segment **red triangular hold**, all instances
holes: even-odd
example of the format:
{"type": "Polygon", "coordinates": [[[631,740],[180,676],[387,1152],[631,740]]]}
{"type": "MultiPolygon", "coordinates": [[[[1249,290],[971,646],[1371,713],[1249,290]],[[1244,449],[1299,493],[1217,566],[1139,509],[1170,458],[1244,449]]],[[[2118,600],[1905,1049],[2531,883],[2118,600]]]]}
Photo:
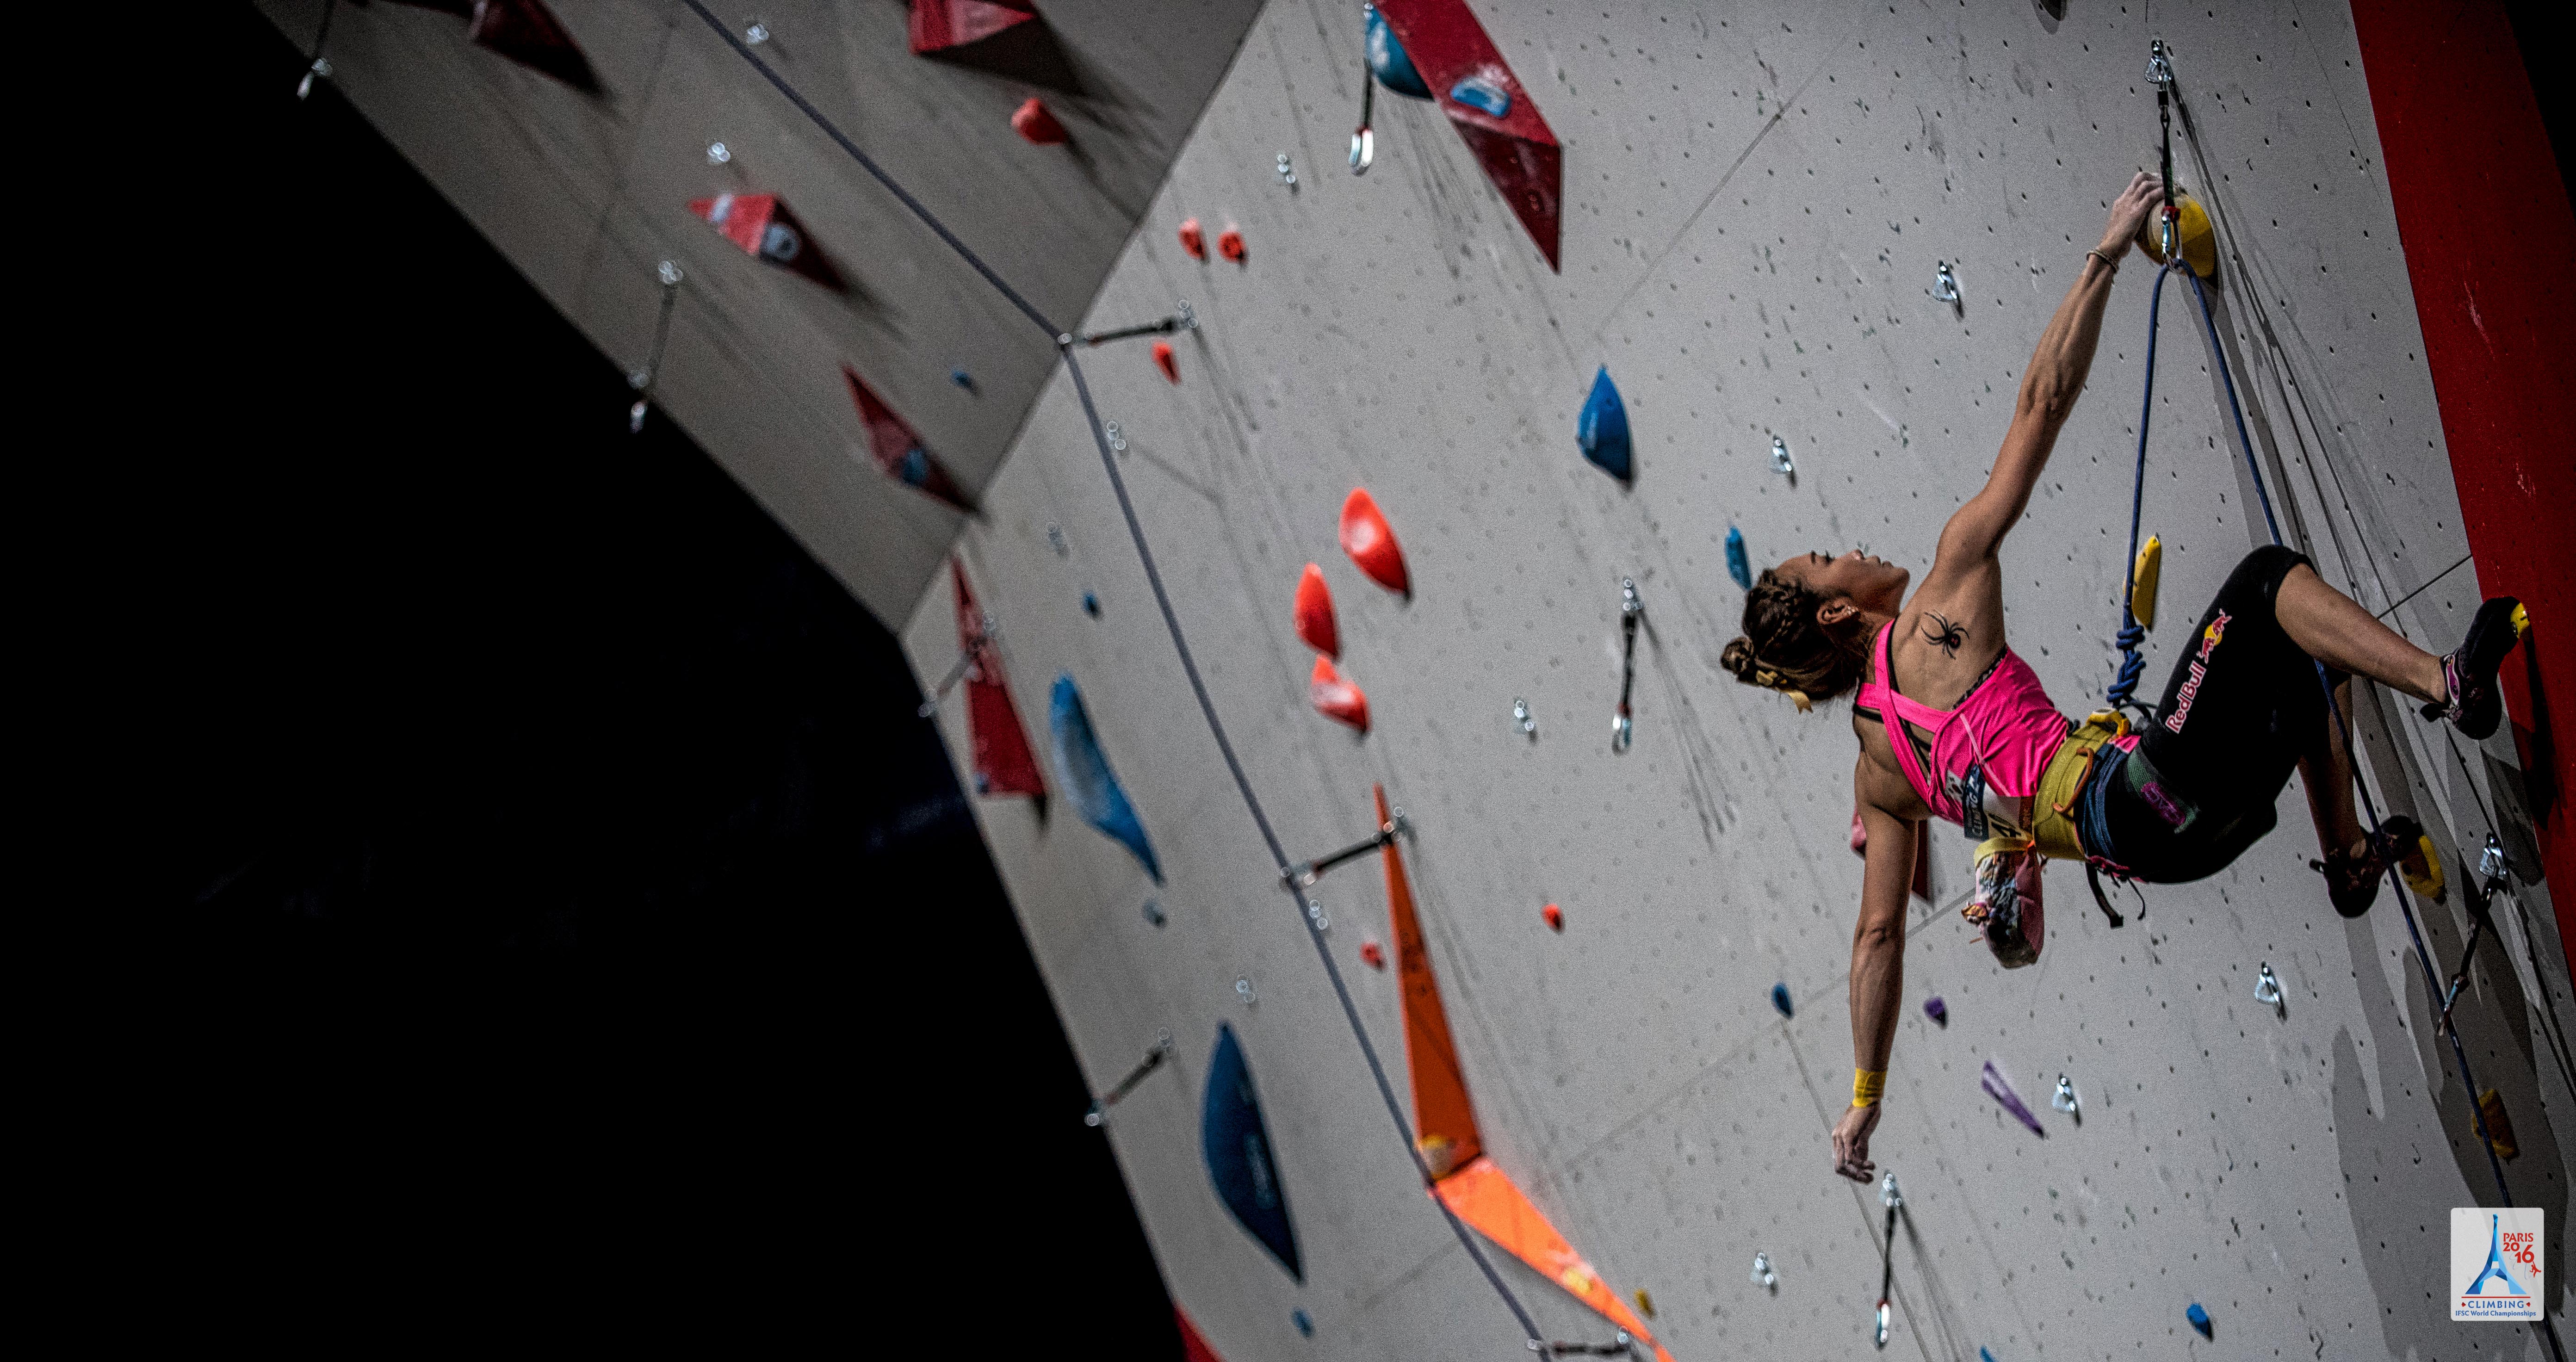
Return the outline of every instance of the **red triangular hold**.
{"type": "Polygon", "coordinates": [[[918,434],[878,396],[846,363],[842,368],[866,431],[872,456],[889,477],[919,489],[963,511],[974,512],[974,504],[927,449],[918,434]]]}
{"type": "Polygon", "coordinates": [[[960,47],[978,42],[1039,17],[1029,0],[911,0],[909,38],[911,52],[921,54],[960,47]]]}
{"type": "Polygon", "coordinates": [[[1371,495],[1364,489],[1354,489],[1347,497],[1341,513],[1339,533],[1341,545],[1365,574],[1380,584],[1409,597],[1409,571],[1391,528],[1371,495]]]}
{"type": "Polygon", "coordinates": [[[1199,1332],[1185,1312],[1176,1303],[1174,1309],[1182,1344],[1182,1362],[1222,1362],[1221,1358],[1199,1332]]]}
{"type": "Polygon", "coordinates": [[[1295,593],[1293,614],[1297,635],[1311,647],[1331,658],[1338,660],[1339,648],[1337,621],[1330,592],[1318,565],[1310,562],[1305,566],[1295,593]]]}
{"type": "Polygon", "coordinates": [[[834,265],[776,194],[723,194],[689,202],[690,210],[717,227],[721,234],[748,254],[803,275],[835,291],[847,287],[834,265]]]}
{"type": "Polygon", "coordinates": [[[1364,692],[1339,675],[1329,658],[1318,656],[1310,679],[1310,699],[1319,712],[1364,734],[1369,731],[1370,723],[1367,700],[1364,692]]]}
{"type": "Polygon", "coordinates": [[[964,678],[968,699],[967,716],[974,782],[979,795],[1030,795],[1043,801],[1046,791],[1027,734],[1012,701],[998,648],[993,646],[982,614],[964,573],[962,561],[951,559],[961,653],[972,659],[964,678]]]}
{"type": "Polygon", "coordinates": [[[563,24],[538,0],[475,0],[467,34],[468,40],[583,91],[597,91],[598,84],[595,73],[563,24]]]}
{"type": "Polygon", "coordinates": [[[1521,221],[1553,269],[1558,269],[1561,207],[1561,149],[1548,126],[1464,0],[1380,0],[1378,10],[1508,206],[1521,221]],[[1488,103],[1502,103],[1500,116],[1455,97],[1462,87],[1488,103]]]}
{"type": "Polygon", "coordinates": [[[1153,361],[1169,382],[1176,385],[1180,382],[1175,351],[1168,341],[1157,340],[1152,347],[1151,353],[1153,361]]]}

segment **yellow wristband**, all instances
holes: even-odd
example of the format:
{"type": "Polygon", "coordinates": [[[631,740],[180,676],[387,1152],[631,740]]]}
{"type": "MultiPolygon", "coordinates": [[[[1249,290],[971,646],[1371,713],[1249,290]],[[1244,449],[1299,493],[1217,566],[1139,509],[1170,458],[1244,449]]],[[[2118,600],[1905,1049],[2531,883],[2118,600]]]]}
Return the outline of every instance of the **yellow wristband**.
{"type": "Polygon", "coordinates": [[[1887,1072],[1855,1069],[1853,1081],[1853,1107],[1864,1107],[1878,1104],[1885,1086],[1887,1072]]]}

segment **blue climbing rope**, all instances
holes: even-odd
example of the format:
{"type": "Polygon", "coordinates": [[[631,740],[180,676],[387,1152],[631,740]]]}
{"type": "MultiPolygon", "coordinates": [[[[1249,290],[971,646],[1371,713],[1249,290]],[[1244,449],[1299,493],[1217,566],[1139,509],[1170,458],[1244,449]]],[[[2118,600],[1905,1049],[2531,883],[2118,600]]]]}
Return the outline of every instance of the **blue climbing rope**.
{"type": "Polygon", "coordinates": [[[2133,481],[2132,518],[2127,557],[2123,561],[2129,566],[2124,583],[2122,625],[2114,639],[2123,656],[2117,673],[2106,693],[2106,703],[2113,708],[2139,708],[2133,697],[2146,665],[2140,650],[2147,632],[2134,616],[2135,567],[2142,519],[2143,481],[2151,421],[2162,286],[2180,258],[2170,253],[2166,263],[2158,270],[2151,290],[2149,338],[2145,355],[2145,380],[2141,414],[2137,429],[2137,449],[2133,481]]]}

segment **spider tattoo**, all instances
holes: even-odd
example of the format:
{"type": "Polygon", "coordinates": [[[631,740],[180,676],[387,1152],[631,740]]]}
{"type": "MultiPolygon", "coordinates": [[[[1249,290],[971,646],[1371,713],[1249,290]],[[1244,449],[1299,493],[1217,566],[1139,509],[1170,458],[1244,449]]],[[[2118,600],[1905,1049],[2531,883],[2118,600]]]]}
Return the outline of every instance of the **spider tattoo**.
{"type": "Polygon", "coordinates": [[[1939,647],[1947,657],[1956,658],[1959,647],[1966,641],[1968,630],[1938,612],[1926,611],[1927,620],[1921,624],[1925,640],[1939,647]],[[1935,621],[1940,627],[1936,630],[1933,626],[1935,621]]]}

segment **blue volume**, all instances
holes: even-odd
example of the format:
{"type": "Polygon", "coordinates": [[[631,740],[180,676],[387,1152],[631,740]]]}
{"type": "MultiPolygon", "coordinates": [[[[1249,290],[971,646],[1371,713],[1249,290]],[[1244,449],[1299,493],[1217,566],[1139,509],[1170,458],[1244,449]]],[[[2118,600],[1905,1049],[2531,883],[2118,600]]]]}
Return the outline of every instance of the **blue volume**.
{"type": "Polygon", "coordinates": [[[1302,1283],[1302,1262],[1263,1114],[1242,1048],[1228,1024],[1221,1022],[1203,1094],[1202,1156],[1219,1198],[1239,1224],[1263,1245],[1292,1277],[1302,1283]]]}
{"type": "Polygon", "coordinates": [[[1138,816],[1111,769],[1100,746],[1077,687],[1069,675],[1060,675],[1052,690],[1050,720],[1052,756],[1059,778],[1085,821],[1129,849],[1143,865],[1156,884],[1164,882],[1158,860],[1138,816]]]}

